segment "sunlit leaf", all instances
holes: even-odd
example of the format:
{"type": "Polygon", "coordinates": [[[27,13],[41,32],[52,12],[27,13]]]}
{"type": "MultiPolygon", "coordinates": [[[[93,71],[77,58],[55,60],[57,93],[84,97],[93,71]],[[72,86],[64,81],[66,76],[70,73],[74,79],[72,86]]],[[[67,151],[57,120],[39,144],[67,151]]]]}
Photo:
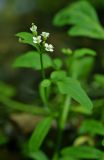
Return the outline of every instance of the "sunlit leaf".
{"type": "Polygon", "coordinates": [[[31,154],[30,157],[35,160],[48,160],[47,156],[41,151],[37,151],[37,152],[31,154]]]}
{"type": "Polygon", "coordinates": [[[62,66],[62,61],[59,59],[57,58],[53,60],[54,68],[57,70],[61,68],[62,66]]]}
{"type": "Polygon", "coordinates": [[[31,33],[25,32],[19,32],[21,33],[17,33],[16,36],[19,37],[19,41],[22,43],[24,43],[34,46],[33,39],[33,35],[31,33]]]}
{"type": "Polygon", "coordinates": [[[48,133],[52,123],[52,119],[53,118],[50,117],[46,118],[40,122],[39,122],[37,126],[33,132],[31,137],[29,141],[29,152],[32,153],[38,151],[40,147],[41,146],[43,141],[48,133]]]}
{"type": "Polygon", "coordinates": [[[98,159],[100,160],[104,155],[103,151],[101,151],[95,148],[88,146],[74,146],[72,147],[67,147],[63,149],[61,153],[63,154],[61,155],[68,156],[68,155],[74,158],[85,159],[95,159],[93,160],[98,159]]]}
{"type": "MultiPolygon", "coordinates": [[[[13,67],[18,68],[16,67],[30,68],[37,69],[35,70],[40,70],[41,68],[40,58],[40,54],[39,53],[34,51],[32,51],[25,53],[25,54],[18,57],[16,59],[13,64],[13,67]]],[[[50,59],[49,55],[45,54],[43,54],[43,67],[46,68],[51,67],[53,65],[52,62],[51,57],[50,59]]]]}
{"type": "Polygon", "coordinates": [[[57,83],[60,93],[65,94],[69,94],[71,98],[72,98],[79,103],[84,107],[86,107],[86,109],[91,111],[93,106],[92,102],[91,101],[83,89],[78,81],[72,78],[68,77],[67,78],[63,79],[65,80],[59,81],[57,83]]]}
{"type": "Polygon", "coordinates": [[[53,71],[51,74],[51,78],[53,81],[64,80],[62,79],[66,78],[66,72],[64,70],[61,70],[57,71],[53,71]]]}

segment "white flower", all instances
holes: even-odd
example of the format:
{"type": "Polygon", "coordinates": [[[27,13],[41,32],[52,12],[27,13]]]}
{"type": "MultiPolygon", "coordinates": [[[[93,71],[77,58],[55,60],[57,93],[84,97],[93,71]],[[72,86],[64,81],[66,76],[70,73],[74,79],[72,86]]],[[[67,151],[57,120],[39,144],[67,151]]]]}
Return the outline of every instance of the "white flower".
{"type": "Polygon", "coordinates": [[[45,39],[49,37],[49,33],[47,32],[42,32],[42,34],[40,34],[44,37],[42,38],[46,38],[45,39]]]}
{"type": "Polygon", "coordinates": [[[41,43],[42,39],[41,41],[41,36],[36,36],[38,37],[33,37],[33,43],[39,43],[37,44],[41,43]]]}
{"type": "Polygon", "coordinates": [[[32,27],[30,27],[30,30],[33,32],[37,32],[37,26],[33,24],[35,23],[32,23],[32,27]]]}
{"type": "Polygon", "coordinates": [[[53,51],[53,46],[50,44],[45,43],[45,50],[48,51],[53,52],[54,50],[53,51]]]}

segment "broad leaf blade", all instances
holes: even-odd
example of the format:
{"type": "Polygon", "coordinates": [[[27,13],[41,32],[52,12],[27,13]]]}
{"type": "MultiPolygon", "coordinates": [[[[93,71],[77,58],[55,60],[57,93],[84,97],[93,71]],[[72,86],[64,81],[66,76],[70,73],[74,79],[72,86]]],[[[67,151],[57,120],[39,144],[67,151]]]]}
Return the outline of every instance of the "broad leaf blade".
{"type": "Polygon", "coordinates": [[[48,133],[51,126],[52,120],[52,119],[53,118],[49,117],[47,118],[46,118],[38,124],[33,133],[29,141],[29,151],[30,153],[37,152],[39,149],[44,139],[48,133]]]}
{"type": "Polygon", "coordinates": [[[61,155],[68,156],[68,155],[74,158],[85,159],[95,159],[93,160],[98,159],[102,159],[100,158],[104,156],[102,155],[104,155],[102,151],[99,150],[89,146],[76,146],[72,147],[68,147],[63,149],[61,153],[63,154],[61,155]]]}
{"type": "Polygon", "coordinates": [[[58,81],[57,83],[59,90],[62,94],[69,94],[71,98],[72,98],[78,102],[84,107],[88,110],[90,110],[91,112],[93,105],[91,101],[85,92],[82,88],[79,82],[76,80],[72,78],[66,77],[68,78],[66,78],[62,81],[58,81]]]}
{"type": "MultiPolygon", "coordinates": [[[[13,67],[17,68],[17,67],[32,68],[38,70],[42,69],[41,68],[40,59],[40,54],[38,52],[32,51],[30,51],[26,53],[25,54],[18,57],[16,59],[13,64],[13,67]]],[[[43,66],[44,68],[48,68],[52,66],[53,65],[52,62],[51,57],[50,59],[49,55],[45,54],[43,54],[43,66]]]]}

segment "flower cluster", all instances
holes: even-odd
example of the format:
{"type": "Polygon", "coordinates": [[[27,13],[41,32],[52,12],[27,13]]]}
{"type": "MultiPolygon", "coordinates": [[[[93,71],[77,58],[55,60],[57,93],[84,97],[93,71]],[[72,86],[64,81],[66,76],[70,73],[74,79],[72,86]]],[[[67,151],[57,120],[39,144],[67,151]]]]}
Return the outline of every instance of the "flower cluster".
{"type": "Polygon", "coordinates": [[[32,25],[30,28],[31,32],[32,30],[33,36],[33,42],[34,44],[38,44],[38,45],[42,44],[43,48],[44,46],[45,51],[53,52],[54,51],[53,47],[54,48],[51,44],[46,43],[47,38],[49,37],[49,33],[45,32],[42,32],[41,35],[38,35],[37,32],[37,27],[36,24],[35,26],[33,22],[32,25]]]}

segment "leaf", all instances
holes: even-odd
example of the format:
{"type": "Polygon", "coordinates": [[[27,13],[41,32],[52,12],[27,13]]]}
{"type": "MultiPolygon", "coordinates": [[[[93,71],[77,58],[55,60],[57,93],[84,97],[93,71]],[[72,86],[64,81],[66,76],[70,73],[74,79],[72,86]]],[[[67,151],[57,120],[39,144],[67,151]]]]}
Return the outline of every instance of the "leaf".
{"type": "Polygon", "coordinates": [[[60,80],[64,80],[62,79],[66,78],[66,72],[64,70],[60,70],[58,71],[53,71],[51,74],[51,79],[52,81],[56,81],[56,82],[60,80]]]}
{"type": "Polygon", "coordinates": [[[16,36],[19,37],[19,41],[22,43],[24,43],[34,46],[33,39],[33,35],[31,33],[25,32],[19,32],[21,33],[17,33],[16,36]]]}
{"type": "MultiPolygon", "coordinates": [[[[13,67],[17,68],[17,67],[32,68],[38,70],[42,69],[41,68],[40,59],[40,54],[38,52],[32,51],[30,51],[26,53],[25,54],[18,57],[16,59],[13,64],[13,67]]],[[[51,67],[53,65],[52,62],[51,57],[50,59],[49,55],[43,54],[43,66],[45,69],[51,67]]]]}
{"type": "Polygon", "coordinates": [[[73,54],[73,51],[69,48],[62,48],[62,53],[69,56],[73,54]]]}
{"type": "Polygon", "coordinates": [[[72,147],[68,147],[63,149],[61,153],[62,153],[62,155],[66,156],[70,156],[74,158],[85,159],[95,159],[93,160],[97,159],[101,160],[99,159],[104,156],[103,152],[95,148],[88,146],[74,146],[72,147]]]}
{"type": "Polygon", "coordinates": [[[91,4],[89,2],[85,1],[78,1],[80,2],[76,2],[63,9],[55,16],[54,21],[53,20],[54,25],[59,26],[63,26],[67,24],[69,25],[69,24],[73,26],[71,27],[73,28],[69,29],[68,34],[74,36],[86,36],[91,38],[104,39],[104,29],[101,25],[99,21],[98,17],[95,10],[91,4]]]}
{"type": "Polygon", "coordinates": [[[74,58],[80,58],[86,55],[93,56],[97,55],[95,54],[97,53],[93,50],[88,48],[83,48],[75,50],[74,54],[74,58]]]}
{"type": "Polygon", "coordinates": [[[49,87],[51,85],[51,81],[49,79],[45,79],[41,82],[41,86],[45,88],[45,87],[49,87]]]}
{"type": "Polygon", "coordinates": [[[52,118],[50,117],[48,117],[46,118],[40,122],[39,123],[33,132],[31,137],[29,141],[29,151],[30,153],[37,152],[39,149],[43,141],[48,133],[52,123],[52,118]]]}
{"type": "Polygon", "coordinates": [[[57,58],[53,60],[53,64],[55,65],[53,65],[56,70],[59,70],[62,66],[62,61],[59,59],[57,58]]]}
{"type": "Polygon", "coordinates": [[[87,120],[83,121],[83,122],[79,130],[81,134],[82,133],[88,133],[92,135],[104,135],[104,126],[101,122],[94,120],[87,120]]]}
{"type": "Polygon", "coordinates": [[[48,159],[45,154],[41,151],[37,151],[37,152],[31,154],[30,157],[35,160],[48,160],[48,159]]]}
{"type": "Polygon", "coordinates": [[[77,80],[76,80],[72,78],[68,77],[64,79],[65,80],[59,81],[57,83],[57,85],[61,94],[69,94],[71,98],[72,98],[76,101],[78,102],[84,107],[88,110],[91,111],[93,106],[92,102],[91,101],[85,92],[82,88],[80,84],[77,80]]]}

